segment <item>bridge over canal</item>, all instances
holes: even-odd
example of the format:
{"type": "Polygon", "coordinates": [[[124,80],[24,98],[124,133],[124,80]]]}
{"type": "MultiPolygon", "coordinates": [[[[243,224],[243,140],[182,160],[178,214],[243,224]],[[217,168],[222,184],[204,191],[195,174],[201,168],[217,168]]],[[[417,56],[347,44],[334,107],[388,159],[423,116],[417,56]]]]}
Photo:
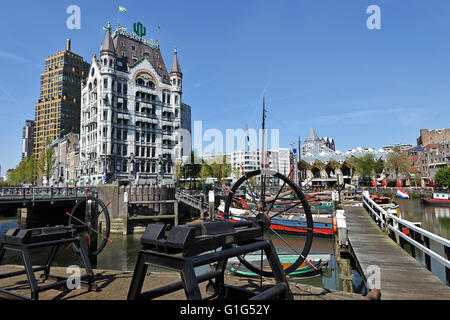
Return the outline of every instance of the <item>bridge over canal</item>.
{"type": "Polygon", "coordinates": [[[26,188],[14,187],[5,187],[0,189],[0,205],[26,205],[44,202],[71,201],[87,198],[87,196],[97,196],[96,187],[66,187],[62,188],[48,187],[26,188]]]}
{"type": "Polygon", "coordinates": [[[5,216],[18,216],[24,225],[32,227],[38,227],[48,225],[65,224],[67,219],[64,212],[70,212],[77,202],[86,199],[87,196],[97,197],[97,191],[95,187],[60,188],[50,187],[27,188],[9,187],[0,188],[0,215],[5,216]]]}

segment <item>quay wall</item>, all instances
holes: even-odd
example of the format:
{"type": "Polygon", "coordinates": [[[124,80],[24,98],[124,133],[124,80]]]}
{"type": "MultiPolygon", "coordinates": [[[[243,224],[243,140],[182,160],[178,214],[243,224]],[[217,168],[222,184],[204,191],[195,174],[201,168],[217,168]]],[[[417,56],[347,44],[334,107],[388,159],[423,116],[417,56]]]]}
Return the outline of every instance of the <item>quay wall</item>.
{"type": "Polygon", "coordinates": [[[98,197],[107,205],[109,204],[108,209],[111,219],[111,232],[116,233],[127,234],[139,232],[144,232],[147,224],[154,222],[159,222],[158,216],[174,216],[175,224],[177,224],[178,218],[178,205],[176,202],[175,194],[176,190],[174,186],[130,186],[106,185],[97,186],[98,197]],[[134,203],[132,202],[152,202],[150,203],[134,203]]]}
{"type": "MultiPolygon", "coordinates": [[[[370,188],[367,190],[371,193],[383,196],[393,197],[396,193],[399,188],[407,192],[411,198],[415,198],[420,199],[421,192],[420,189],[413,189],[406,187],[393,188],[387,187],[389,188],[370,188]]],[[[433,192],[432,190],[425,189],[422,193],[424,197],[427,197],[432,198],[433,192]]]]}

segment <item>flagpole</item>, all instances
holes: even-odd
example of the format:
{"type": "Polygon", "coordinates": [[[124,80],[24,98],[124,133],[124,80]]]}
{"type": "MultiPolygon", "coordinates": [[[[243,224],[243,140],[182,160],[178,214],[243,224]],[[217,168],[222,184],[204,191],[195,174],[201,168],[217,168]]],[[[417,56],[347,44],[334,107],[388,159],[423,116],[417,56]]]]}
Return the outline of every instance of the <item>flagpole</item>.
{"type": "Polygon", "coordinates": [[[120,1],[117,1],[117,8],[116,6],[117,14],[117,26],[120,26],[120,1]]]}

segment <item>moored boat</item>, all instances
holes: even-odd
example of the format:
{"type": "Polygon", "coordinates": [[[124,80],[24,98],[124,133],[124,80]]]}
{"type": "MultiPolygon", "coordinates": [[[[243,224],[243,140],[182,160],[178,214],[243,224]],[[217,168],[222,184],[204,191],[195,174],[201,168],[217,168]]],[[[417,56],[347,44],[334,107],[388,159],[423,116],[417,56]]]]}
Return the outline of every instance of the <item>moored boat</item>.
{"type": "MultiPolygon", "coordinates": [[[[309,261],[313,266],[306,262],[306,261],[301,265],[293,272],[286,276],[288,277],[303,278],[315,276],[321,273],[322,265],[321,259],[316,261],[309,261]]],[[[244,265],[240,264],[234,264],[229,270],[233,273],[240,276],[255,277],[259,277],[257,274],[247,269],[244,265]]],[[[292,265],[296,261],[298,257],[280,257],[280,261],[284,269],[285,269],[292,265]]],[[[270,267],[267,260],[263,260],[262,266],[264,271],[271,271],[270,267]]],[[[260,269],[261,261],[256,260],[251,262],[254,265],[260,269]]]]}
{"type": "Polygon", "coordinates": [[[426,205],[437,206],[450,207],[450,193],[433,193],[433,198],[422,197],[422,202],[426,205]]]}
{"type": "MultiPolygon", "coordinates": [[[[300,213],[287,213],[275,218],[271,219],[271,228],[278,232],[292,234],[305,234],[308,230],[305,216],[300,213]]],[[[331,214],[313,214],[313,232],[315,236],[324,237],[333,237],[334,233],[334,229],[333,218],[331,214]]],[[[244,221],[249,217],[254,217],[255,215],[247,210],[234,208],[230,208],[231,217],[228,220],[232,222],[237,222],[244,221]]],[[[218,215],[223,219],[224,205],[221,204],[218,215]]]]}

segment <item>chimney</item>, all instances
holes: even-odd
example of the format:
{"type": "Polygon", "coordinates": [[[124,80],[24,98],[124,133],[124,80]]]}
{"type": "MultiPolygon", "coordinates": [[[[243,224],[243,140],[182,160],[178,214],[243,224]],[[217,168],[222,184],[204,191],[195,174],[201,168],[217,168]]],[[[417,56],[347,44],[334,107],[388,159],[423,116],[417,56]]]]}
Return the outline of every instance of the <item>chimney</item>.
{"type": "Polygon", "coordinates": [[[67,40],[67,46],[66,50],[69,51],[71,50],[71,41],[69,37],[67,40]]]}

